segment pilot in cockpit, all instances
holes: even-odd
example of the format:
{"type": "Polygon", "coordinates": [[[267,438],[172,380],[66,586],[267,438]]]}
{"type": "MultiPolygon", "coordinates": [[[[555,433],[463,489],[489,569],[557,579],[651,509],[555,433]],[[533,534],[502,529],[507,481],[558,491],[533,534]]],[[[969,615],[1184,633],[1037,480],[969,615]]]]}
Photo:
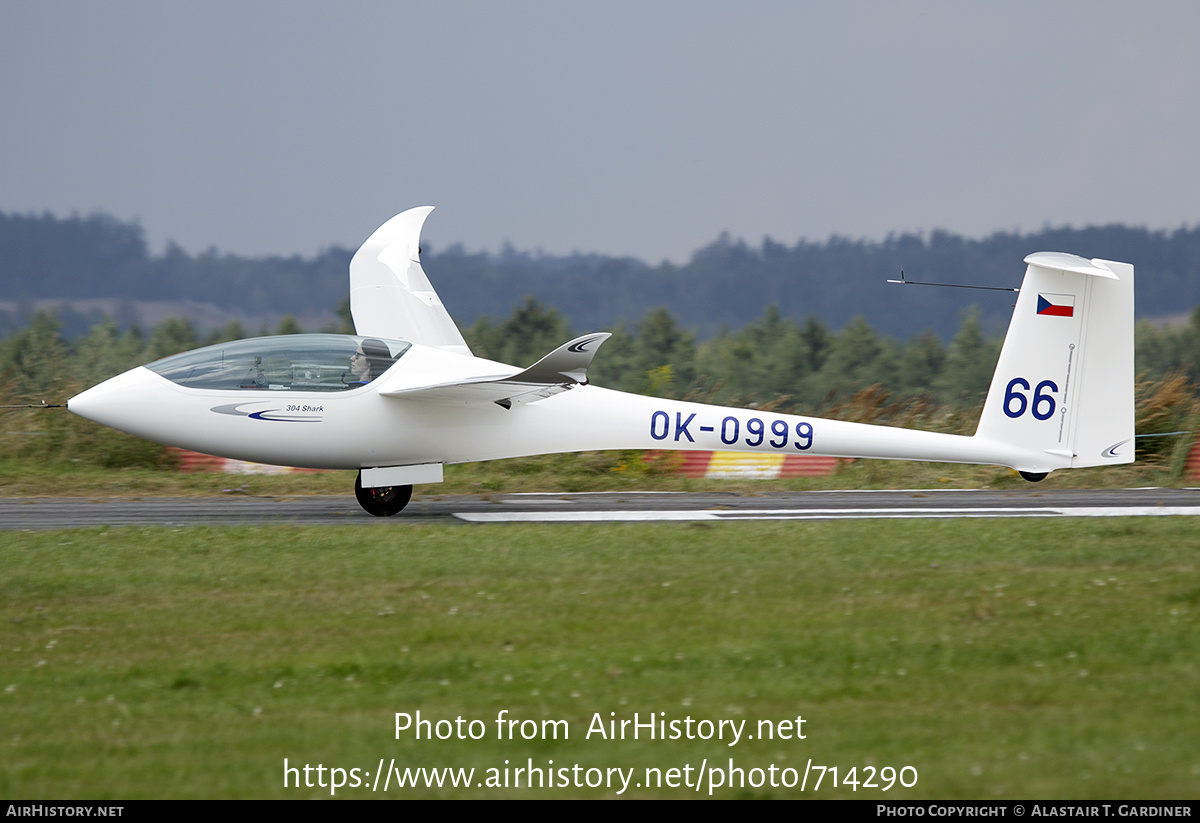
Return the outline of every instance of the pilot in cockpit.
{"type": "Polygon", "coordinates": [[[393,363],[388,346],[379,340],[372,338],[367,338],[362,340],[350,360],[350,369],[355,378],[354,383],[363,384],[370,382],[382,374],[393,363]]]}

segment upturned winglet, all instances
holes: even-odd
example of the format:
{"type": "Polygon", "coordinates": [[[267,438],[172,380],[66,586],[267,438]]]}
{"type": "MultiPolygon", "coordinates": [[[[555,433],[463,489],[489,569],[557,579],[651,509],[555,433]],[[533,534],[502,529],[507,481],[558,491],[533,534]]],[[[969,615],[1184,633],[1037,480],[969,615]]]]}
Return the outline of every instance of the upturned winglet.
{"type": "Polygon", "coordinates": [[[397,367],[385,376],[379,392],[381,396],[458,403],[493,402],[505,408],[542,399],[588,382],[586,372],[598,348],[612,334],[601,332],[582,336],[562,345],[525,370],[509,374],[499,374],[490,370],[482,372],[465,370],[455,374],[456,369],[483,363],[501,370],[505,366],[488,361],[466,361],[426,350],[410,352],[397,367]],[[409,376],[431,372],[452,377],[435,383],[411,382],[409,376]]]}
{"type": "Polygon", "coordinates": [[[395,216],[380,227],[363,243],[350,262],[350,306],[355,328],[359,335],[405,340],[460,354],[470,354],[470,350],[456,325],[446,310],[420,264],[420,235],[423,224],[433,206],[412,208],[395,216]]]}
{"type": "Polygon", "coordinates": [[[586,371],[592,361],[599,346],[606,340],[611,337],[610,333],[602,332],[582,336],[564,344],[542,358],[529,368],[507,379],[511,382],[523,383],[570,384],[587,382],[586,371]]]}

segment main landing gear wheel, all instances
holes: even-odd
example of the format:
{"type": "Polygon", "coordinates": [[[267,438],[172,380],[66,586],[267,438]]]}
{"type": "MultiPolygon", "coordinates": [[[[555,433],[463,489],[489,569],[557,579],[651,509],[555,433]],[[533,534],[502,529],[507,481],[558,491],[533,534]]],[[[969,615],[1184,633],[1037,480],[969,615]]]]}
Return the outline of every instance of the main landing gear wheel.
{"type": "Polygon", "coordinates": [[[1038,473],[1034,472],[1019,471],[1019,473],[1026,481],[1033,482],[1038,482],[1044,479],[1049,474],[1045,472],[1038,473]]]}
{"type": "Polygon", "coordinates": [[[412,497],[412,486],[408,485],[372,488],[364,488],[361,483],[361,471],[356,478],[355,487],[355,494],[358,502],[363,509],[370,514],[379,517],[386,517],[394,515],[406,507],[412,497]]]}

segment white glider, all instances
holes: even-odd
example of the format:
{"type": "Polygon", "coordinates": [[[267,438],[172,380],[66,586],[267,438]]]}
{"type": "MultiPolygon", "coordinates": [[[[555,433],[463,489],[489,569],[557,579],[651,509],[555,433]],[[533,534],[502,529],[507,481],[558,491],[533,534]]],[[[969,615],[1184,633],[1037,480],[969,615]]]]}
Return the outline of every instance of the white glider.
{"type": "Polygon", "coordinates": [[[586,371],[607,332],[576,337],[526,369],[474,357],[423,271],[419,259],[420,230],[432,206],[397,214],[368,238],[350,263],[351,308],[357,335],[308,334],[255,338],[219,344],[168,357],[116,376],[68,400],[68,409],[88,419],[141,437],[205,453],[270,464],[359,471],[355,492],[363,509],[379,517],[397,513],[409,502],[413,484],[441,482],[443,465],[549,453],[618,449],[716,450],[990,464],[1012,467],[1034,481],[1057,469],[1128,463],[1134,461],[1133,326],[1133,266],[1053,252],[1032,253],[975,436],[962,436],[645,397],[589,386],[586,371]]]}

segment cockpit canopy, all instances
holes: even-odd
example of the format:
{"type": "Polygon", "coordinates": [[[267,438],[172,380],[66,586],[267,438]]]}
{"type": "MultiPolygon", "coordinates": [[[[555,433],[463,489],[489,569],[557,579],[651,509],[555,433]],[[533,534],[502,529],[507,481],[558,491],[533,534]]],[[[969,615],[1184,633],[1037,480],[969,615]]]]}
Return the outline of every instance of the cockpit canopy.
{"type": "Polygon", "coordinates": [[[145,367],[178,384],[191,388],[223,390],[335,392],[358,388],[378,377],[399,359],[411,346],[410,342],[348,335],[320,334],[302,334],[254,338],[222,343],[160,359],[145,367]]]}

